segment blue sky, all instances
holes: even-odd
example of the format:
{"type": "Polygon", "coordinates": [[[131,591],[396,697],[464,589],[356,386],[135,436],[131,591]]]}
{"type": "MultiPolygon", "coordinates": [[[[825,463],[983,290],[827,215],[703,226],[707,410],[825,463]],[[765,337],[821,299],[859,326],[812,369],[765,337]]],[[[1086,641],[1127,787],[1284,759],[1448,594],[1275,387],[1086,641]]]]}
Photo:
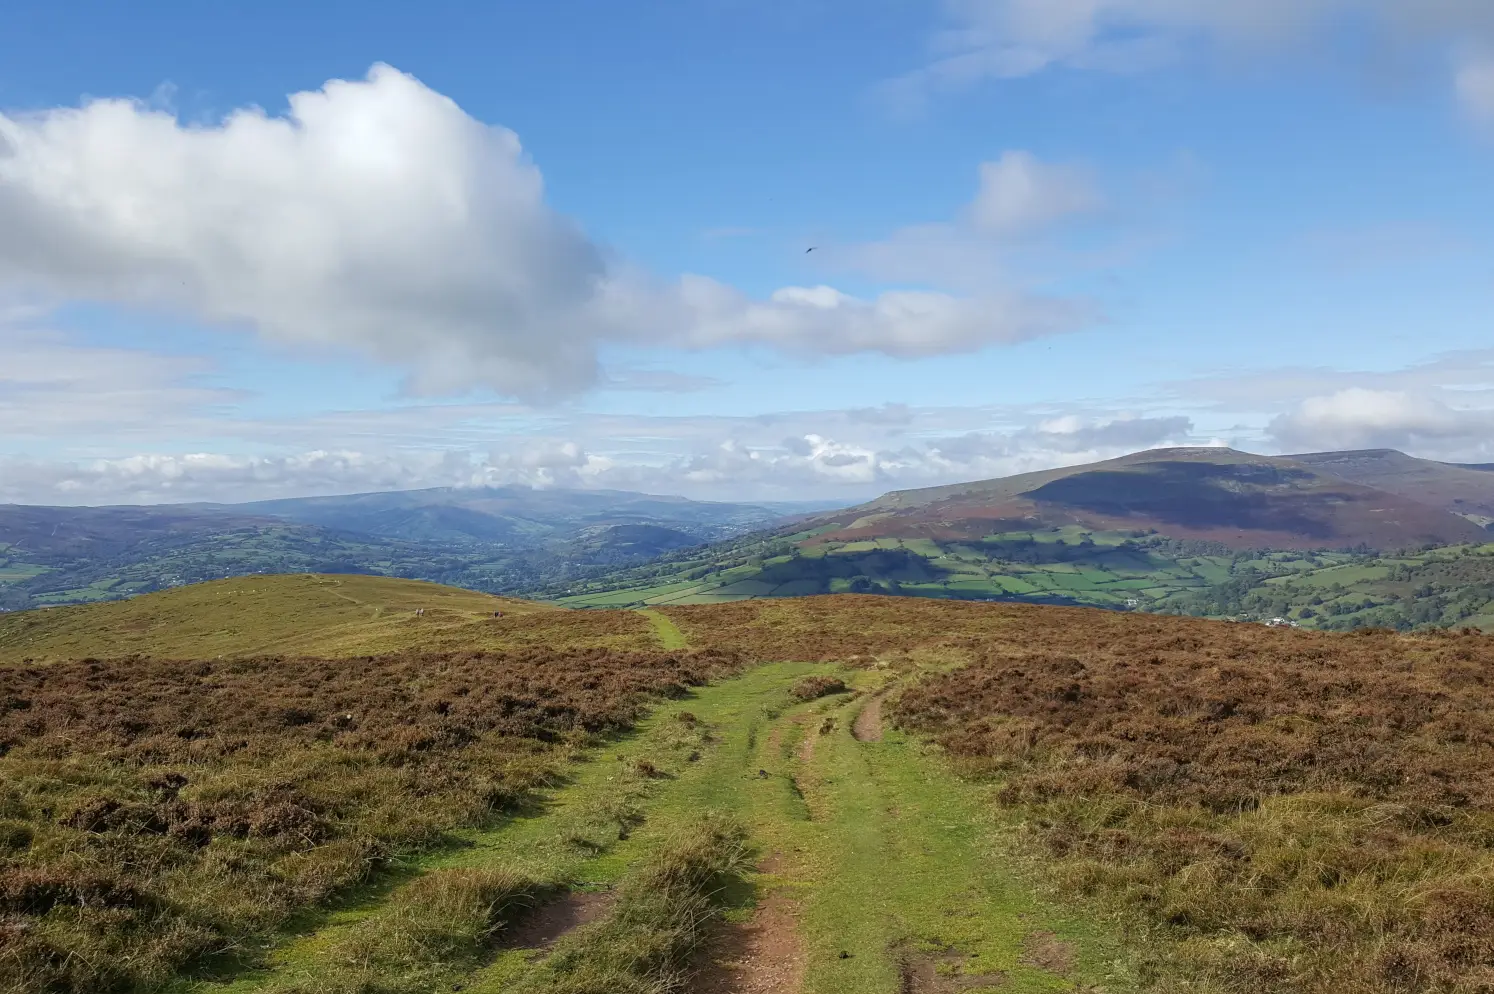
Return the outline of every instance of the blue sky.
{"type": "Polygon", "coordinates": [[[672,0],[634,5],[560,0],[545,4],[148,4],[11,4],[0,45],[0,500],[59,503],[253,498],[425,486],[515,482],[647,490],[711,498],[844,498],[1101,458],[1156,444],[1228,444],[1266,452],[1389,445],[1438,459],[1494,462],[1494,11],[1482,0],[1264,0],[1244,7],[1197,0],[672,0]]]}

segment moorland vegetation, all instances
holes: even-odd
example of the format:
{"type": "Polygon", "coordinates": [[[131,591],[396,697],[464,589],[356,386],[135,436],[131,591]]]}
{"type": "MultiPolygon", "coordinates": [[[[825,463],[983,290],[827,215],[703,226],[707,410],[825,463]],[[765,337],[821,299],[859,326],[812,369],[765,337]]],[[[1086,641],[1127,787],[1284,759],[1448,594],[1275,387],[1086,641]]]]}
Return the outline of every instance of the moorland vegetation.
{"type": "MultiPolygon", "coordinates": [[[[1090,609],[849,595],[658,607],[647,612],[539,610],[453,617],[425,632],[490,639],[480,647],[422,652],[403,641],[427,622],[404,588],[342,623],[323,658],[267,654],[248,625],[169,639],[171,611],[204,602],[183,590],[133,601],[132,626],[179,654],[8,663],[0,682],[0,976],[17,991],[422,991],[689,991],[701,956],[765,913],[789,938],[783,983],[816,994],[1087,989],[1296,994],[1486,991],[1494,984],[1494,641],[1473,632],[1323,632],[1090,609]],[[506,946],[535,908],[594,898],[595,916],[531,949],[506,946]]],[[[303,613],[298,638],[319,638],[314,613],[303,613]]]]}

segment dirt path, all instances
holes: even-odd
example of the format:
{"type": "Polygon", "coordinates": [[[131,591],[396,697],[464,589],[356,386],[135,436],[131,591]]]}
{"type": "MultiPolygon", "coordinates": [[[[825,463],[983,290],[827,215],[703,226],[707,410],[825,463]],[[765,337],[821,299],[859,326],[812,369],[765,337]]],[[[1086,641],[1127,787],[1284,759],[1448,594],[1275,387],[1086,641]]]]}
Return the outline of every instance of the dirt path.
{"type": "Polygon", "coordinates": [[[813,761],[817,741],[821,733],[821,725],[811,720],[805,724],[804,733],[798,749],[798,757],[801,763],[807,765],[813,761]]]}
{"type": "Polygon", "coordinates": [[[852,730],[854,738],[862,742],[880,742],[883,736],[882,708],[884,697],[879,694],[871,699],[861,710],[856,717],[852,730]]]}
{"type": "Polygon", "coordinates": [[[613,903],[614,895],[609,892],[582,892],[572,891],[542,905],[527,914],[510,930],[502,935],[498,945],[500,949],[544,950],[560,938],[577,928],[602,916],[613,903]]]}
{"type": "Polygon", "coordinates": [[[694,994],[798,994],[803,985],[805,957],[800,934],[799,905],[780,889],[772,892],[759,904],[748,923],[725,923],[697,967],[689,990],[694,994]]]}

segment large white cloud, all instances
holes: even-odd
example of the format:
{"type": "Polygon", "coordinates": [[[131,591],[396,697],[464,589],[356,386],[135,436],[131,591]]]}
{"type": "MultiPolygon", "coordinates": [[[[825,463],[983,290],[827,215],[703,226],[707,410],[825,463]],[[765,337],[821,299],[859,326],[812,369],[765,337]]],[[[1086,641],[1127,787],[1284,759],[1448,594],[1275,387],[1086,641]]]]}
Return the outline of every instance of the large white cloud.
{"type": "Polygon", "coordinates": [[[1305,399],[1296,408],[1273,419],[1267,430],[1282,448],[1293,451],[1387,448],[1405,449],[1421,455],[1471,461],[1494,455],[1494,411],[1456,409],[1437,399],[1404,391],[1378,390],[1356,387],[1305,399]]]}
{"type": "Polygon", "coordinates": [[[706,277],[688,276],[677,282],[650,278],[604,250],[547,205],[541,175],[510,131],[474,120],[451,100],[388,66],[377,65],[364,81],[330,81],[322,90],[293,94],[285,117],[245,108],[212,125],[186,125],[169,113],[129,100],[94,100],[82,106],[0,118],[0,288],[180,309],[216,324],[250,328],[269,339],[301,346],[353,348],[410,370],[414,389],[437,394],[483,385],[517,396],[541,398],[576,392],[596,382],[598,344],[610,341],[703,348],[750,344],[801,353],[876,352],[923,355],[1022,339],[1072,327],[1084,312],[1009,290],[968,300],[929,292],[894,292],[859,300],[827,287],[789,288],[756,300],[706,277]]]}
{"type": "Polygon", "coordinates": [[[1200,42],[1219,48],[1258,51],[1292,45],[1324,33],[1363,37],[1366,27],[1382,45],[1410,48],[1428,43],[1441,48],[1454,63],[1459,95],[1477,110],[1488,94],[1480,78],[1481,62],[1455,69],[1468,46],[1494,43],[1494,5],[1482,0],[1131,0],[943,0],[949,24],[933,39],[936,56],[928,65],[892,82],[891,94],[902,101],[916,101],[931,91],[961,87],[984,79],[1022,77],[1056,67],[1113,72],[1135,72],[1176,61],[1190,45],[1200,42]]]}

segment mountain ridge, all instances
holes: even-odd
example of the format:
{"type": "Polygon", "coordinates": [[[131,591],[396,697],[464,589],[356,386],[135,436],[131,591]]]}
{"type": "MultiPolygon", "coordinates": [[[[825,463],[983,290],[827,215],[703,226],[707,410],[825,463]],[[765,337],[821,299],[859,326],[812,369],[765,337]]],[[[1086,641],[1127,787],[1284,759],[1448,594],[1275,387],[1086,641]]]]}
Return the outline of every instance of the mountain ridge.
{"type": "Polygon", "coordinates": [[[1077,526],[1109,531],[1128,530],[1154,531],[1177,538],[1217,542],[1236,548],[1393,548],[1427,544],[1445,545],[1486,539],[1485,523],[1451,510],[1459,500],[1475,515],[1486,507],[1494,520],[1494,474],[1471,483],[1478,472],[1398,454],[1401,476],[1411,478],[1393,490],[1362,482],[1371,475],[1394,482],[1394,473],[1383,469],[1376,475],[1360,468],[1352,453],[1316,453],[1305,456],[1267,456],[1221,447],[1177,447],[1142,451],[1103,461],[967,483],[892,492],[867,503],[809,518],[821,530],[815,541],[894,537],[955,539],[1026,528],[1077,526]],[[1437,484],[1454,475],[1460,488],[1450,497],[1437,484]],[[1345,475],[1359,467],[1358,480],[1345,475]],[[1321,468],[1341,465],[1342,473],[1321,468]]]}

